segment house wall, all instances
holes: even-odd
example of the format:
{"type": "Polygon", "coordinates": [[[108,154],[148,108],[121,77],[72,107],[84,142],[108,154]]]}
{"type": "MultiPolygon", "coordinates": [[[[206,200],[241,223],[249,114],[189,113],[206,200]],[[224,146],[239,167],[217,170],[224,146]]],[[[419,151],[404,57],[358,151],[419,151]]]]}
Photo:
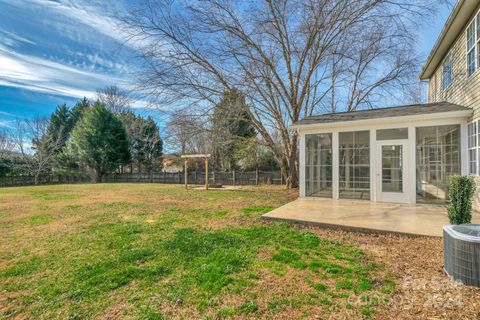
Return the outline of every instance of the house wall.
{"type": "Polygon", "coordinates": [[[442,64],[439,64],[431,78],[429,79],[428,102],[436,102],[445,101],[464,106],[473,108],[474,111],[473,116],[474,119],[480,117],[480,67],[468,78],[467,73],[466,40],[467,34],[466,30],[480,8],[480,3],[461,33],[455,41],[450,50],[452,57],[452,83],[447,89],[443,90],[442,85],[442,64]]]}
{"type": "MultiPolygon", "coordinates": [[[[473,110],[473,117],[468,121],[480,119],[480,66],[469,78],[467,72],[467,58],[466,54],[467,50],[466,40],[467,36],[467,28],[476,16],[480,9],[480,2],[460,34],[453,44],[449,52],[452,57],[452,84],[446,89],[442,89],[442,63],[438,66],[429,81],[428,92],[428,102],[434,102],[445,101],[472,108],[473,110]]],[[[474,209],[480,212],[480,176],[474,176],[477,183],[477,191],[474,197],[474,209]]]]}

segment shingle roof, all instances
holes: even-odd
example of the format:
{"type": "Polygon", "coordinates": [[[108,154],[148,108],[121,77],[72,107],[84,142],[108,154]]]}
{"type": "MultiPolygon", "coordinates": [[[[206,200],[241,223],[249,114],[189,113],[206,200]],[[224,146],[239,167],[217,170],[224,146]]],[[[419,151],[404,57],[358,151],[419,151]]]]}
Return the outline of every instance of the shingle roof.
{"type": "Polygon", "coordinates": [[[426,114],[460,111],[472,111],[472,109],[470,108],[446,102],[436,102],[438,103],[418,104],[394,107],[382,108],[350,112],[328,113],[330,114],[316,115],[307,117],[293,124],[293,126],[330,123],[340,122],[361,120],[379,118],[396,117],[426,114]]]}

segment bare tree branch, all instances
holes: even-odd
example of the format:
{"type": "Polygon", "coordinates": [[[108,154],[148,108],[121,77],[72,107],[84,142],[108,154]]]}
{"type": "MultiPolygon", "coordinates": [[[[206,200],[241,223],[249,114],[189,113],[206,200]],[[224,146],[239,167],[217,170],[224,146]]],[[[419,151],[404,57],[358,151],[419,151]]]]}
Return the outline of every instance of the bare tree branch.
{"type": "Polygon", "coordinates": [[[177,107],[179,103],[188,106],[190,112],[203,115],[205,120],[224,92],[236,87],[246,96],[248,106],[246,110],[262,140],[272,151],[286,175],[288,185],[295,186],[297,181],[297,135],[289,130],[289,126],[301,117],[324,111],[353,111],[374,106],[383,97],[409,85],[414,77],[417,61],[413,34],[419,17],[426,17],[434,12],[433,0],[321,0],[265,0],[261,1],[205,0],[197,2],[142,0],[124,19],[130,42],[134,41],[142,53],[144,68],[139,76],[140,88],[161,101],[177,107]]]}

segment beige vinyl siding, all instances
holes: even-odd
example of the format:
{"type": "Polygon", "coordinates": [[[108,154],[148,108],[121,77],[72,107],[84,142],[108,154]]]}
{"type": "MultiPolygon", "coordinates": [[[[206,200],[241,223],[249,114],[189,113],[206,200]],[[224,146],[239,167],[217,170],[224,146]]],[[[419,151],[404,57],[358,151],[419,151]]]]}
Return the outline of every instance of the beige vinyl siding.
{"type": "Polygon", "coordinates": [[[464,27],[463,31],[455,41],[450,50],[452,57],[452,84],[445,90],[443,90],[442,83],[442,63],[440,63],[432,76],[429,80],[429,91],[428,98],[429,102],[436,102],[445,101],[464,106],[474,108],[474,113],[473,118],[480,118],[480,67],[469,77],[467,77],[466,39],[466,31],[467,27],[474,18],[480,7],[479,5],[470,19],[468,24],[464,27]]]}

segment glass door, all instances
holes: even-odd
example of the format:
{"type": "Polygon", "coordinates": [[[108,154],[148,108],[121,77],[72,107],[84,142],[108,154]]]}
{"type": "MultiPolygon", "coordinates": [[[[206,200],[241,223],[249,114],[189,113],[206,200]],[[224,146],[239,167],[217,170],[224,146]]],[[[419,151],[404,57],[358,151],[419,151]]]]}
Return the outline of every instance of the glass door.
{"type": "Polygon", "coordinates": [[[381,150],[382,156],[382,192],[395,192],[399,193],[403,192],[403,145],[383,145],[381,150]]]}
{"type": "Polygon", "coordinates": [[[406,164],[407,158],[406,154],[407,148],[407,142],[398,141],[386,141],[378,142],[378,154],[379,158],[377,164],[378,168],[377,173],[377,195],[378,201],[389,202],[408,202],[408,193],[406,189],[406,172],[409,168],[406,164]]]}

